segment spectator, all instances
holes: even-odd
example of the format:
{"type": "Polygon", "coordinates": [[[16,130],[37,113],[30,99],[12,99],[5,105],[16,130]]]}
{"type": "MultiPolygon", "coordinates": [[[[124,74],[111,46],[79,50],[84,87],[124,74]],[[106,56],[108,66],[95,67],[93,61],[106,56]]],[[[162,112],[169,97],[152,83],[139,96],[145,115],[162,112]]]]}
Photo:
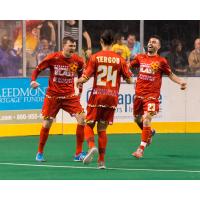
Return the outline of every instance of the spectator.
{"type": "MultiPolygon", "coordinates": [[[[130,33],[127,38],[127,45],[131,53],[130,58],[130,60],[133,60],[136,55],[140,53],[141,53],[141,45],[139,41],[136,41],[136,36],[134,34],[130,33]]],[[[143,49],[143,54],[145,51],[143,47],[143,49]]]]}
{"type": "MultiPolygon", "coordinates": [[[[39,43],[39,32],[37,28],[38,23],[41,23],[41,21],[36,21],[32,20],[30,21],[26,21],[26,29],[27,27],[26,35],[26,51],[27,69],[27,74],[29,77],[32,73],[32,70],[35,69],[36,64],[37,66],[36,59],[36,51],[38,47],[39,43]]],[[[14,44],[14,48],[15,50],[22,49],[22,30],[20,29],[18,33],[18,35],[16,40],[14,44]]]]}
{"type": "MultiPolygon", "coordinates": [[[[40,42],[39,47],[36,53],[37,65],[39,65],[44,58],[48,55],[54,52],[55,48],[55,42],[49,42],[46,38],[42,38],[40,42]]],[[[41,74],[42,76],[47,75],[49,75],[49,71],[48,69],[46,70],[41,72],[41,74]]]]}
{"type": "Polygon", "coordinates": [[[169,64],[172,68],[172,70],[175,74],[180,75],[186,75],[186,74],[188,70],[188,64],[186,52],[184,51],[182,42],[180,40],[176,39],[174,39],[173,41],[172,39],[172,44],[170,52],[166,57],[169,63],[169,64]]]}
{"type": "Polygon", "coordinates": [[[37,63],[37,65],[49,54],[54,52],[56,44],[56,35],[54,26],[52,22],[50,21],[44,21],[42,24],[38,25],[38,36],[40,40],[39,46],[36,53],[37,63]],[[49,32],[44,32],[42,31],[43,29],[50,30],[49,32]]]}
{"type": "MultiPolygon", "coordinates": [[[[37,26],[38,32],[38,36],[40,40],[38,47],[36,51],[36,57],[37,65],[49,54],[53,53],[55,49],[56,45],[56,35],[55,28],[52,22],[50,21],[44,21],[44,22],[40,24],[37,26]]],[[[49,75],[49,70],[46,70],[42,72],[41,75],[49,75]]]]}
{"type": "Polygon", "coordinates": [[[44,21],[40,24],[37,26],[38,30],[39,39],[41,42],[41,39],[46,38],[50,43],[51,46],[51,42],[57,43],[56,42],[56,32],[55,23],[52,21],[44,20],[46,21],[44,21]]]}
{"type": "Polygon", "coordinates": [[[17,51],[13,49],[10,47],[11,43],[7,35],[4,35],[1,40],[0,53],[0,76],[3,77],[13,76],[17,76],[21,75],[22,71],[20,68],[21,64],[21,59],[20,52],[21,54],[20,50],[17,51]]]}
{"type": "Polygon", "coordinates": [[[54,52],[55,46],[55,42],[49,42],[46,38],[42,38],[40,42],[39,47],[36,53],[37,63],[37,65],[40,64],[41,61],[49,54],[54,52]]]}
{"type": "Polygon", "coordinates": [[[39,43],[39,33],[37,28],[33,28],[30,32],[27,32],[26,39],[26,51],[27,67],[27,76],[29,76],[33,73],[32,72],[35,68],[37,64],[36,59],[36,53],[39,43]]]}
{"type": "Polygon", "coordinates": [[[194,73],[196,75],[200,75],[200,38],[197,38],[194,43],[194,45],[195,49],[191,51],[188,58],[189,66],[190,69],[192,73],[194,73]]]}
{"type": "Polygon", "coordinates": [[[124,44],[124,38],[122,34],[121,33],[117,33],[115,36],[114,45],[112,47],[112,51],[113,51],[121,56],[127,61],[129,62],[130,58],[130,54],[131,54],[129,49],[128,49],[127,45],[124,44]]]}
{"type": "MultiPolygon", "coordinates": [[[[64,37],[69,36],[73,37],[78,45],[79,32],[78,21],[76,20],[67,20],[65,24],[65,26],[64,37]]],[[[92,53],[92,45],[90,36],[84,26],[83,25],[82,30],[83,36],[86,41],[86,49],[84,49],[84,53],[86,58],[89,58],[92,53]]]]}

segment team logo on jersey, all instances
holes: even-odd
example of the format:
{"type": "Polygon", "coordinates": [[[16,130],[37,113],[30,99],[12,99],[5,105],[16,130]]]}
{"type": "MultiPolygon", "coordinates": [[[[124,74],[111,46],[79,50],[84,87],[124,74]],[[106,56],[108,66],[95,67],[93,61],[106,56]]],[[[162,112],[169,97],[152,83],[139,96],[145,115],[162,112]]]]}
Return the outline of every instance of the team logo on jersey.
{"type": "Polygon", "coordinates": [[[72,63],[70,66],[70,71],[75,72],[76,72],[78,67],[77,63],[72,63]]]}
{"type": "Polygon", "coordinates": [[[150,65],[152,70],[154,73],[157,72],[160,66],[160,64],[157,60],[156,62],[152,62],[150,65]]]}

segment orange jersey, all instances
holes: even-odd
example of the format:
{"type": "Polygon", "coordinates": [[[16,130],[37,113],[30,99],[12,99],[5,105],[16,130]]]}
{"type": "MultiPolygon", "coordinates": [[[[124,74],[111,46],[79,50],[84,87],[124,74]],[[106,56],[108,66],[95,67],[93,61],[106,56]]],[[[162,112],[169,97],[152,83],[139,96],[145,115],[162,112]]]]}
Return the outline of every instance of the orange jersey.
{"type": "Polygon", "coordinates": [[[72,95],[75,93],[74,88],[74,77],[76,73],[81,74],[82,74],[84,63],[82,58],[75,54],[74,54],[69,58],[67,58],[63,56],[62,52],[56,52],[49,55],[39,64],[34,72],[33,71],[32,77],[32,81],[35,81],[40,71],[44,70],[47,68],[51,69],[50,70],[49,85],[48,84],[47,95],[53,96],[51,95],[64,96],[72,95]]]}
{"type": "Polygon", "coordinates": [[[164,74],[169,75],[171,74],[171,70],[165,58],[161,57],[158,55],[153,56],[149,56],[146,54],[138,54],[131,63],[132,68],[133,67],[139,67],[139,72],[136,83],[136,95],[139,96],[143,97],[148,98],[148,97],[159,98],[160,94],[160,90],[162,81],[162,75],[164,74]]]}
{"type": "Polygon", "coordinates": [[[130,79],[132,75],[132,73],[130,72],[125,60],[120,56],[112,51],[100,51],[93,55],[92,55],[84,72],[84,76],[88,77],[94,76],[93,90],[92,91],[88,104],[88,106],[93,107],[103,107],[116,108],[118,101],[118,95],[120,84],[120,80],[122,76],[125,79],[130,79]]]}

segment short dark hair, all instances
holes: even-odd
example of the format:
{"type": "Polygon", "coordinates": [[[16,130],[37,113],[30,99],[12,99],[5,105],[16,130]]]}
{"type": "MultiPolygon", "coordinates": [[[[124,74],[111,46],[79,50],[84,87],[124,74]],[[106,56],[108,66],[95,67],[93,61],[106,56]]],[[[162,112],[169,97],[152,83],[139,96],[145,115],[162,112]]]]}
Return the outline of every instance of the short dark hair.
{"type": "Polygon", "coordinates": [[[171,50],[172,52],[176,51],[177,47],[181,44],[182,46],[183,48],[183,46],[182,42],[178,39],[173,39],[171,42],[171,50]]]}
{"type": "Polygon", "coordinates": [[[124,35],[120,32],[119,32],[115,34],[114,38],[114,42],[117,43],[117,41],[121,40],[121,39],[123,36],[124,35]]]}
{"type": "Polygon", "coordinates": [[[62,43],[64,46],[67,42],[68,41],[69,41],[73,43],[77,41],[72,37],[70,36],[67,36],[63,38],[62,43]]]}
{"type": "Polygon", "coordinates": [[[105,45],[111,45],[113,42],[114,41],[113,32],[112,30],[108,29],[109,30],[105,30],[101,35],[100,38],[103,42],[105,45]]]}
{"type": "Polygon", "coordinates": [[[152,35],[152,37],[151,35],[149,39],[153,38],[157,38],[155,39],[159,40],[161,46],[161,37],[157,35],[152,35]]]}
{"type": "Polygon", "coordinates": [[[129,33],[127,37],[128,38],[130,36],[134,36],[136,39],[137,37],[136,36],[137,35],[133,33],[129,33]]]}

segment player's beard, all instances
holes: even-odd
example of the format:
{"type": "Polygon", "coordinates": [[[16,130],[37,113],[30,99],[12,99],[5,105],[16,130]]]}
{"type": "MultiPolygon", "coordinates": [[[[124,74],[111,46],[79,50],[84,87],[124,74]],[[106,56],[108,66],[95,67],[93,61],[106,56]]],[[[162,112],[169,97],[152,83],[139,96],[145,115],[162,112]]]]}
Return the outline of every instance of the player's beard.
{"type": "Polygon", "coordinates": [[[70,50],[70,54],[73,54],[75,51],[76,50],[70,50]]]}
{"type": "Polygon", "coordinates": [[[74,50],[71,50],[67,52],[64,52],[65,57],[71,57],[74,52],[74,50]]]}
{"type": "Polygon", "coordinates": [[[153,48],[149,48],[149,46],[147,50],[149,54],[153,54],[156,53],[156,49],[152,47],[153,48]]]}
{"type": "Polygon", "coordinates": [[[153,49],[151,49],[149,50],[148,48],[148,53],[153,54],[154,53],[153,49]]]}

